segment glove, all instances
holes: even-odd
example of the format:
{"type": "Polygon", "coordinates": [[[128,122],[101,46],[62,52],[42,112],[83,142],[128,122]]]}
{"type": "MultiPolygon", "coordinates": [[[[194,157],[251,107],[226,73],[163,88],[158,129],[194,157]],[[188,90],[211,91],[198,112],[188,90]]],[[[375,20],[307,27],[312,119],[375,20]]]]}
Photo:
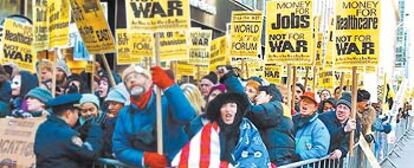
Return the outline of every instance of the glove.
{"type": "Polygon", "coordinates": [[[375,139],[373,135],[371,134],[367,134],[369,135],[365,135],[365,140],[369,143],[373,142],[375,139]]]}
{"type": "Polygon", "coordinates": [[[174,82],[169,76],[166,71],[161,68],[162,67],[156,66],[151,68],[152,73],[152,77],[153,83],[159,87],[164,90],[165,89],[169,87],[174,84],[174,82]]]}
{"type": "Polygon", "coordinates": [[[166,157],[155,152],[144,152],[144,165],[149,167],[152,168],[163,168],[167,167],[167,161],[166,157]]]}

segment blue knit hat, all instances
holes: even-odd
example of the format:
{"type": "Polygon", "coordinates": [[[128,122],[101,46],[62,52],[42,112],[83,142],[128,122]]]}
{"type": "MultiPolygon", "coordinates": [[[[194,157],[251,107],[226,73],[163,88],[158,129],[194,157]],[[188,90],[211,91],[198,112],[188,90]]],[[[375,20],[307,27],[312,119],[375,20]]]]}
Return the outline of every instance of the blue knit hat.
{"type": "Polygon", "coordinates": [[[27,99],[29,97],[35,98],[46,104],[49,101],[53,99],[51,92],[48,90],[40,87],[36,87],[31,90],[25,95],[25,99],[27,99]]]}
{"type": "Polygon", "coordinates": [[[105,100],[105,102],[111,101],[125,104],[128,100],[122,93],[118,88],[115,88],[111,90],[110,91],[107,96],[105,100]]]}
{"type": "Polygon", "coordinates": [[[349,107],[350,110],[352,107],[352,103],[351,105],[352,100],[352,96],[350,92],[343,92],[342,95],[338,101],[337,100],[336,106],[340,105],[338,104],[343,104],[349,107]]]}
{"type": "Polygon", "coordinates": [[[100,105],[99,100],[97,96],[93,94],[82,94],[82,96],[79,102],[81,105],[85,103],[92,103],[96,105],[98,109],[100,109],[100,105]]]}

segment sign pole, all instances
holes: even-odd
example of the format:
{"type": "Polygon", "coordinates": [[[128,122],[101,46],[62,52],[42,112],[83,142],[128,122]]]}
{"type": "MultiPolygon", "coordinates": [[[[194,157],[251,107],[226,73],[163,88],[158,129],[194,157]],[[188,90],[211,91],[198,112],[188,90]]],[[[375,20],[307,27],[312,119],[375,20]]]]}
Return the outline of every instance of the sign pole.
{"type": "MultiPolygon", "coordinates": [[[[56,79],[57,67],[56,63],[57,59],[57,55],[58,49],[56,48],[53,50],[55,51],[52,59],[52,84],[51,88],[52,96],[55,97],[56,97],[56,79]]],[[[48,54],[48,51],[47,52],[48,54]]]]}
{"type": "Polygon", "coordinates": [[[91,90],[92,95],[94,92],[94,85],[93,87],[94,83],[94,77],[96,69],[95,68],[95,56],[93,53],[91,56],[92,61],[91,62],[92,67],[91,74],[90,84],[91,90]]]}
{"type": "MultiPolygon", "coordinates": [[[[157,130],[157,151],[159,154],[163,154],[163,135],[162,118],[161,99],[161,89],[158,87],[156,87],[156,109],[157,111],[156,116],[157,122],[156,120],[157,130]]],[[[159,33],[155,33],[155,48],[156,62],[156,66],[160,66],[160,35],[159,33]]]]}
{"type": "Polygon", "coordinates": [[[291,102],[292,96],[292,91],[291,87],[292,89],[291,76],[291,65],[287,65],[287,102],[286,102],[288,107],[291,108],[292,105],[291,104],[292,100],[291,102]]]}
{"type": "MultiPolygon", "coordinates": [[[[357,67],[353,66],[355,67],[352,67],[352,103],[351,114],[351,118],[354,119],[356,118],[357,102],[357,86],[358,82],[357,71],[357,67]]],[[[350,156],[353,156],[353,147],[355,142],[354,141],[355,131],[351,131],[350,136],[349,149],[350,156]]]]}
{"type": "Polygon", "coordinates": [[[245,71],[246,77],[246,79],[249,78],[249,73],[248,64],[245,60],[244,66],[245,64],[245,70],[246,72],[245,71]]]}
{"type": "Polygon", "coordinates": [[[341,72],[340,85],[339,91],[340,97],[342,94],[344,83],[345,73],[343,72],[341,72]]]}
{"type": "Polygon", "coordinates": [[[107,59],[105,55],[100,55],[102,56],[105,68],[108,73],[109,78],[110,82],[113,87],[116,86],[116,81],[115,83],[114,77],[111,70],[107,59]]]}
{"type": "Polygon", "coordinates": [[[296,98],[295,100],[296,88],[296,81],[297,83],[296,75],[297,71],[296,73],[297,69],[296,68],[298,67],[294,66],[292,67],[293,71],[293,74],[292,85],[290,89],[292,90],[292,97],[290,101],[291,101],[291,108],[294,109],[295,109],[295,102],[296,98]]]}
{"type": "Polygon", "coordinates": [[[317,67],[315,67],[317,66],[313,67],[313,75],[312,90],[315,91],[316,91],[316,79],[317,71],[317,67]]]}
{"type": "Polygon", "coordinates": [[[307,67],[305,67],[306,71],[305,72],[305,79],[304,84],[305,92],[307,90],[308,78],[309,72],[309,68],[307,67]]]}

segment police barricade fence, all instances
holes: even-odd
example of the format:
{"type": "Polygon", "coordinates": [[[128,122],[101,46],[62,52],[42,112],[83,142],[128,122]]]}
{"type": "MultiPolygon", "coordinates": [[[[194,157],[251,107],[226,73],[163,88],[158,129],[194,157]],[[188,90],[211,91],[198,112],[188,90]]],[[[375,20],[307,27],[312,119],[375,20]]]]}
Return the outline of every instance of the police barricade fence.
{"type": "MultiPolygon", "coordinates": [[[[341,160],[333,160],[329,159],[329,155],[324,157],[306,160],[292,163],[287,165],[279,166],[279,168],[349,168],[362,167],[366,168],[370,167],[367,159],[362,151],[359,142],[354,147],[354,155],[352,156],[347,155],[347,157],[343,159],[343,163],[341,160]]],[[[410,118],[402,118],[398,124],[394,127],[396,140],[391,144],[387,142],[382,143],[374,149],[375,145],[371,145],[371,149],[374,153],[381,166],[388,162],[392,167],[397,168],[397,166],[394,162],[391,156],[396,155],[394,156],[401,157],[397,150],[401,151],[403,150],[404,144],[408,139],[409,135],[411,135],[411,123],[412,119],[410,118]]],[[[114,159],[104,158],[100,158],[93,164],[93,168],[129,168],[133,167],[114,159]]],[[[386,142],[386,135],[376,132],[375,136],[376,142],[384,138],[386,142]]]]}

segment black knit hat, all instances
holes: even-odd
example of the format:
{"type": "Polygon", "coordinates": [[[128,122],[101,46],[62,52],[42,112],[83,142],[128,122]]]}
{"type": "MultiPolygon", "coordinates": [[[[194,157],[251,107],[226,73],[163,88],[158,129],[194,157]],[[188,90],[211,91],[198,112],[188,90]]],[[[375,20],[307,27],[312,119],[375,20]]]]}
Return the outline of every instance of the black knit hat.
{"type": "MultiPolygon", "coordinates": [[[[208,104],[206,114],[207,118],[211,121],[218,121],[220,117],[220,110],[223,105],[227,103],[236,103],[237,107],[238,113],[241,112],[240,116],[244,116],[244,114],[249,104],[247,97],[245,97],[245,95],[237,93],[224,93],[219,95],[208,104]]],[[[239,114],[236,115],[239,116],[239,114]]]]}
{"type": "Polygon", "coordinates": [[[218,80],[218,79],[217,75],[213,72],[210,72],[210,73],[202,78],[202,79],[206,79],[210,81],[214,84],[217,84],[218,80]]]}
{"type": "Polygon", "coordinates": [[[349,107],[350,110],[352,107],[352,96],[350,92],[343,92],[342,95],[336,104],[337,107],[339,104],[343,104],[349,107]]]}

